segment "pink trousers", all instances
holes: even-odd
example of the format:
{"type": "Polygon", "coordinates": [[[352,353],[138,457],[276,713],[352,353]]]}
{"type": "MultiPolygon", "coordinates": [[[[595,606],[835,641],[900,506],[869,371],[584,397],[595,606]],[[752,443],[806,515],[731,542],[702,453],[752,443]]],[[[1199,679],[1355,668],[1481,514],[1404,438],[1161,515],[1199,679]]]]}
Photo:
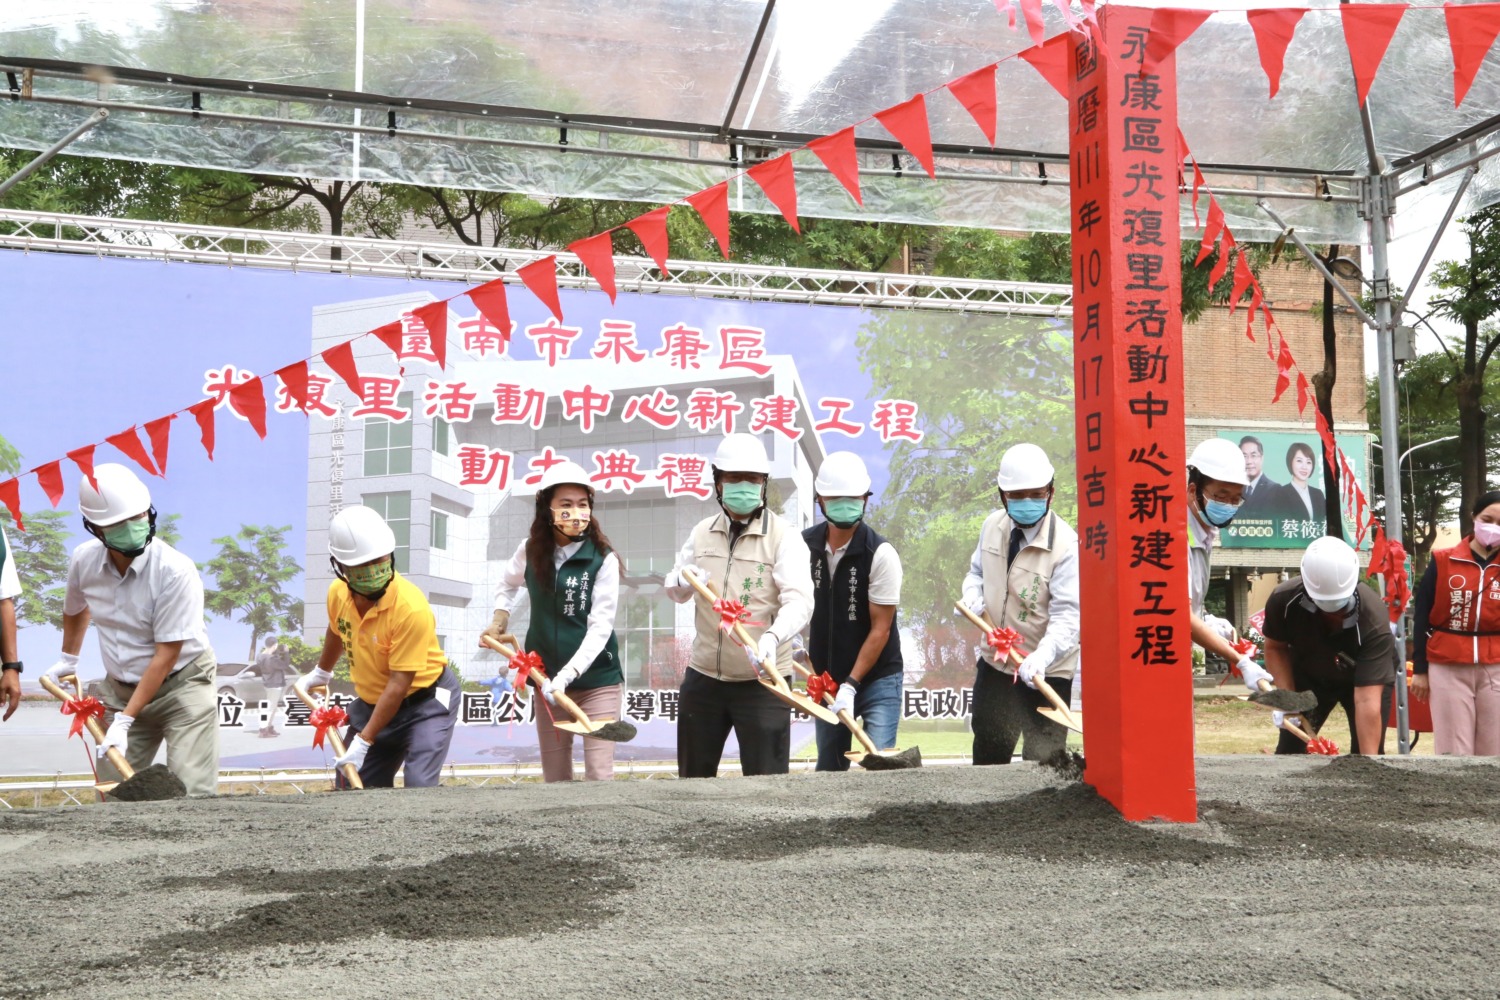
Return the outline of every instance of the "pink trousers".
{"type": "Polygon", "coordinates": [[[1438,754],[1500,756],[1500,664],[1462,665],[1434,663],[1429,664],[1430,701],[1433,720],[1434,751],[1438,754]]]}
{"type": "MultiPolygon", "coordinates": [[[[532,694],[539,699],[536,708],[536,724],[544,782],[574,781],[573,743],[574,734],[554,728],[553,721],[572,722],[572,718],[562,707],[548,705],[535,690],[532,694]]],[[[620,719],[621,685],[609,685],[604,687],[567,691],[568,695],[590,719],[620,719]]],[[[614,742],[582,736],[585,780],[612,780],[614,771],[614,742]]]]}

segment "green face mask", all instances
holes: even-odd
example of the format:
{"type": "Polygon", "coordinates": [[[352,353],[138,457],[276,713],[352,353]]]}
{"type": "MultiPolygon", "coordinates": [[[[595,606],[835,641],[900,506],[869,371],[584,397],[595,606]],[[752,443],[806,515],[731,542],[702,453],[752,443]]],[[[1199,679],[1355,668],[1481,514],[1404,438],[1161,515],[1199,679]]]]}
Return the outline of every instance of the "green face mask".
{"type": "Polygon", "coordinates": [[[728,483],[722,487],[722,503],[732,513],[740,516],[751,514],[763,504],[763,485],[751,483],[728,483]]]}
{"type": "Polygon", "coordinates": [[[382,593],[393,578],[393,567],[390,559],[386,559],[377,564],[349,568],[345,570],[348,584],[354,592],[363,596],[370,596],[382,593]]]}
{"type": "Polygon", "coordinates": [[[101,529],[101,534],[107,546],[118,551],[129,553],[143,549],[151,535],[151,526],[149,518],[138,518],[124,521],[101,529]]]}
{"type": "Polygon", "coordinates": [[[862,519],[865,506],[865,500],[857,498],[836,498],[824,500],[825,515],[830,523],[841,528],[848,528],[854,526],[862,519]]]}

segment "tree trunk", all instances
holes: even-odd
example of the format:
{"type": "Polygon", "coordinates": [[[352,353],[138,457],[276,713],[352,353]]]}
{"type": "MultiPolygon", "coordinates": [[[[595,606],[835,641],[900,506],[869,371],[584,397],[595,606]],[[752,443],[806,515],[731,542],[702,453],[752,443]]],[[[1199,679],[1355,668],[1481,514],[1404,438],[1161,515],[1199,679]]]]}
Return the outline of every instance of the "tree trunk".
{"type": "MultiPolygon", "coordinates": [[[[1334,426],[1332,399],[1337,377],[1336,330],[1333,298],[1335,293],[1331,282],[1325,278],[1323,292],[1323,367],[1312,379],[1316,407],[1322,414],[1330,431],[1334,426]]],[[[1342,522],[1342,501],[1340,487],[1340,471],[1337,464],[1329,462],[1324,455],[1323,474],[1325,501],[1326,535],[1340,539],[1344,538],[1342,522]]],[[[1323,261],[1328,266],[1338,256],[1339,245],[1331,244],[1323,261]]]]}
{"type": "Polygon", "coordinates": [[[1454,381],[1454,393],[1458,411],[1460,464],[1461,474],[1460,523],[1465,522],[1475,501],[1486,489],[1485,462],[1484,415],[1482,409],[1482,381],[1475,374],[1463,374],[1454,381]]]}
{"type": "Polygon", "coordinates": [[[261,633],[257,630],[252,630],[252,635],[250,641],[250,649],[247,660],[247,665],[253,665],[256,659],[256,653],[261,633]]]}
{"type": "MultiPolygon", "coordinates": [[[[325,203],[329,218],[329,231],[332,236],[342,236],[344,228],[344,212],[346,197],[341,197],[342,181],[334,181],[329,190],[329,197],[325,203]]],[[[342,248],[336,245],[331,248],[331,259],[337,261],[342,259],[342,248]]]]}

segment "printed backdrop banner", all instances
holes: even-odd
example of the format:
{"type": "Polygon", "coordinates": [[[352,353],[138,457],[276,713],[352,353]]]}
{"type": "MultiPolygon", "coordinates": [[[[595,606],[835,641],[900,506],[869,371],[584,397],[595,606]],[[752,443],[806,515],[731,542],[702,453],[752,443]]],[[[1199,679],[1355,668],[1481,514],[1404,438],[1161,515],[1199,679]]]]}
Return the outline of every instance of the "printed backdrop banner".
{"type": "MultiPolygon", "coordinates": [[[[222,759],[225,767],[279,768],[322,762],[303,709],[266,684],[256,663],[269,635],[282,637],[296,667],[306,670],[325,634],[329,519],[340,507],[361,502],[381,512],[398,536],[397,567],[430,597],[443,646],[468,685],[452,759],[493,764],[537,757],[529,707],[488,685],[501,669],[498,655],[478,648],[504,564],[528,533],[541,472],[566,457],[588,469],[598,494],[597,517],[626,564],[616,625],[629,690],[622,709],[643,731],[620,758],[675,759],[675,692],[690,646],[693,610],[662,595],[661,581],[692,525],[715,511],[709,460],[726,431],[757,433],[772,456],[771,504],[801,529],[819,520],[812,483],[826,454],[847,448],[865,459],[874,481],[869,521],[898,547],[907,573],[901,620],[908,673],[904,710],[910,718],[959,721],[966,715],[976,636],[953,625],[950,609],[985,515],[995,506],[994,471],[1004,447],[1026,439],[1046,447],[1058,469],[1059,512],[1074,519],[1072,360],[1067,318],[1008,317],[635,294],[562,290],[565,323],[528,294],[511,295],[511,331],[500,331],[463,297],[418,322],[410,312],[454,293],[452,283],[310,274],[120,259],[0,252],[0,284],[7,294],[7,389],[0,397],[0,434],[20,452],[23,471],[200,401],[214,409],[212,461],[191,413],[172,422],[166,478],[148,478],[164,537],[200,564],[207,590],[207,632],[218,658],[222,759]],[[236,387],[257,376],[266,384],[265,440],[244,415],[261,416],[236,387]],[[429,328],[446,328],[444,367],[429,328]],[[400,336],[358,336],[400,322],[400,336]],[[275,376],[290,365],[294,386],[275,376]],[[322,353],[355,338],[348,352],[322,353]]],[[[21,482],[27,533],[6,525],[23,578],[20,643],[29,678],[57,658],[66,552],[86,539],[77,512],[77,466],[63,463],[64,492],[55,512],[32,475],[21,482]]],[[[31,703],[0,732],[0,773],[78,771],[83,757],[53,705],[31,703]]],[[[84,641],[82,677],[103,675],[95,637],[84,641]]],[[[94,461],[135,462],[103,444],[94,461]]],[[[524,637],[528,613],[519,609],[511,626],[524,637]]],[[[812,724],[798,723],[794,741],[807,744],[812,724]]]]}
{"type": "MultiPolygon", "coordinates": [[[[1220,536],[1220,544],[1227,548],[1302,549],[1326,532],[1326,509],[1324,487],[1325,455],[1317,434],[1220,429],[1216,434],[1237,444],[1245,457],[1247,475],[1252,479],[1242,510],[1220,536]]],[[[1367,434],[1336,434],[1337,441],[1361,483],[1365,482],[1367,434]]],[[[1352,540],[1352,519],[1345,515],[1346,535],[1352,540]]],[[[1362,547],[1368,548],[1370,540],[1367,535],[1362,547]]]]}

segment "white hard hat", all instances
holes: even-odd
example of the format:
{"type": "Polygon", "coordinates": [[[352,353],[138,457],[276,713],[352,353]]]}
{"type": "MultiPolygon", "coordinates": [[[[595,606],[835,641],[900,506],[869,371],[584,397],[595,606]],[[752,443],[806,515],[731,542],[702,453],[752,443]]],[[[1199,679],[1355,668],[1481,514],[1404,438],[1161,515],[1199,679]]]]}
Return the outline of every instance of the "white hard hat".
{"type": "Polygon", "coordinates": [[[857,454],[849,451],[838,451],[828,455],[821,466],[815,480],[815,494],[824,497],[862,497],[870,492],[871,480],[865,464],[857,454]]]}
{"type": "Polygon", "coordinates": [[[381,516],[371,508],[362,505],[343,508],[332,520],[329,530],[329,554],[343,566],[357,566],[394,552],[396,545],[394,533],[381,516]]]}
{"type": "Polygon", "coordinates": [[[715,470],[719,472],[735,472],[756,473],[770,475],[770,463],[764,446],[758,437],[744,432],[736,432],[726,436],[717,447],[712,463],[715,470]]]}
{"type": "Polygon", "coordinates": [[[582,486],[592,491],[593,487],[590,482],[588,474],[584,468],[572,461],[565,461],[549,467],[543,474],[537,488],[540,492],[562,484],[573,484],[582,486]]]}
{"type": "Polygon", "coordinates": [[[1194,449],[1187,462],[1189,469],[1195,469],[1207,478],[1248,487],[1249,483],[1242,451],[1235,443],[1227,439],[1214,437],[1200,442],[1194,449]]]}
{"type": "Polygon", "coordinates": [[[152,504],[149,489],[131,469],[117,463],[107,463],[94,466],[94,476],[97,489],[84,477],[79,488],[79,511],[87,521],[99,527],[106,527],[147,512],[152,504]]]}
{"type": "Polygon", "coordinates": [[[1011,447],[1002,456],[997,481],[999,488],[1005,491],[1035,489],[1047,486],[1052,483],[1055,477],[1054,469],[1045,453],[1039,446],[1029,443],[1022,443],[1011,447]]]}
{"type": "Polygon", "coordinates": [[[1360,576],[1359,558],[1354,549],[1343,540],[1325,535],[1313,540],[1306,550],[1301,562],[1301,575],[1303,586],[1309,597],[1316,601],[1344,601],[1354,592],[1360,576]]]}

